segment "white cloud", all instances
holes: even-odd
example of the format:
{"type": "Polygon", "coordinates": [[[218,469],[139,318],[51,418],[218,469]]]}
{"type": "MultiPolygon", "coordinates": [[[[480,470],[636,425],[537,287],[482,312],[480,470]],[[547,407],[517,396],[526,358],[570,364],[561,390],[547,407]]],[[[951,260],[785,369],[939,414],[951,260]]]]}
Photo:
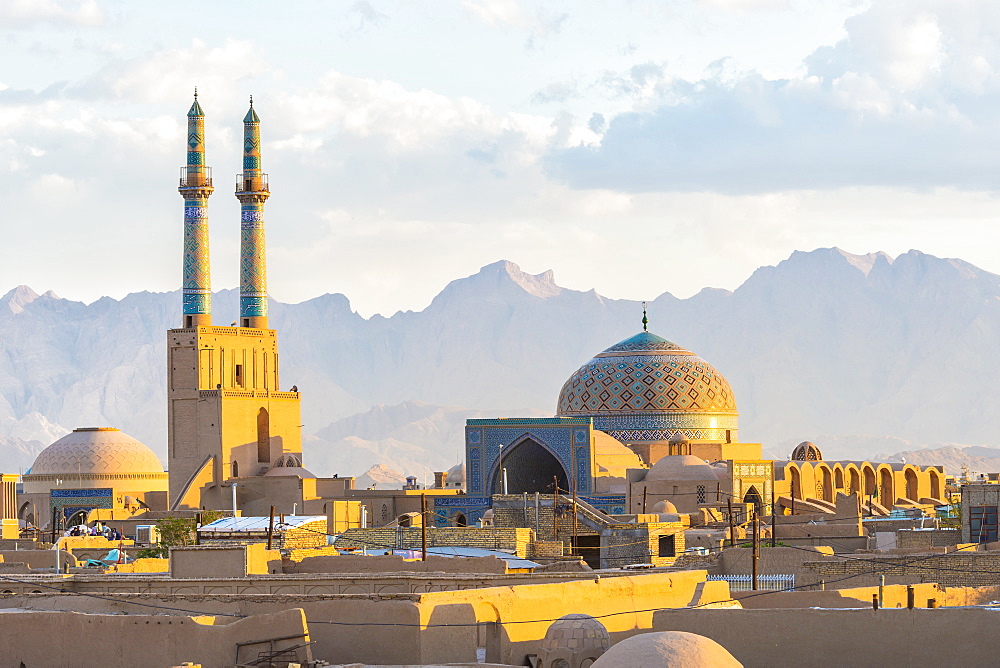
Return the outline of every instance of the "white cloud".
{"type": "Polygon", "coordinates": [[[106,19],[105,14],[97,0],[0,0],[0,26],[11,27],[25,27],[43,23],[58,26],[77,26],[92,27],[102,25],[106,19]]]}
{"type": "Polygon", "coordinates": [[[548,163],[551,174],[578,188],[610,188],[632,191],[708,190],[733,193],[875,185],[918,187],[997,188],[992,172],[995,151],[1000,150],[1000,111],[994,101],[1000,87],[993,73],[1000,64],[1000,47],[989,36],[1000,30],[1000,9],[977,12],[983,3],[961,0],[946,5],[928,0],[887,0],[847,20],[847,36],[834,46],[818,48],[806,61],[807,71],[800,77],[770,80],[753,71],[745,71],[731,59],[719,59],[698,82],[660,76],[663,67],[646,64],[641,78],[634,69],[618,74],[604,74],[601,83],[633,99],[633,111],[612,116],[598,146],[586,142],[568,150],[553,150],[548,163]]]}

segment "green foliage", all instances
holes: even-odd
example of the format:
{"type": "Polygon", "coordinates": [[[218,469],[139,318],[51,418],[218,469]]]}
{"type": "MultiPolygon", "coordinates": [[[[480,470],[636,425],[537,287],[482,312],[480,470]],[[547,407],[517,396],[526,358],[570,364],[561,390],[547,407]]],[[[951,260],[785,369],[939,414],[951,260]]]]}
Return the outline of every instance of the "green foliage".
{"type": "MultiPolygon", "coordinates": [[[[196,523],[194,519],[174,517],[159,521],[157,525],[160,536],[160,541],[158,545],[142,550],[138,554],[138,558],[165,558],[169,556],[169,547],[191,545],[195,543],[196,523]]],[[[208,524],[222,517],[228,516],[224,511],[206,510],[201,513],[202,524],[208,524]]]]}
{"type": "Polygon", "coordinates": [[[212,510],[206,510],[201,513],[202,517],[201,524],[206,525],[211,523],[218,519],[228,516],[228,513],[222,511],[212,510]]]}

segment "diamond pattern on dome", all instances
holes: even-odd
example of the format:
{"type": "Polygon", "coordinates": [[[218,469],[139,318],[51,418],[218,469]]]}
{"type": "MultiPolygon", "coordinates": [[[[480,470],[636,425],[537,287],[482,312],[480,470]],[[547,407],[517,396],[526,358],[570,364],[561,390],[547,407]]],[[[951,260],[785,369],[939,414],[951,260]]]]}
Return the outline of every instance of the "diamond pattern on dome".
{"type": "Polygon", "coordinates": [[[644,332],[611,347],[580,367],[565,383],[560,394],[557,415],[597,415],[610,413],[689,412],[736,413],[735,397],[728,382],[716,369],[699,357],[658,336],[644,332]]]}
{"type": "Polygon", "coordinates": [[[686,351],[676,344],[654,334],[647,332],[643,332],[622,341],[604,351],[605,353],[620,352],[661,351],[686,351]]]}

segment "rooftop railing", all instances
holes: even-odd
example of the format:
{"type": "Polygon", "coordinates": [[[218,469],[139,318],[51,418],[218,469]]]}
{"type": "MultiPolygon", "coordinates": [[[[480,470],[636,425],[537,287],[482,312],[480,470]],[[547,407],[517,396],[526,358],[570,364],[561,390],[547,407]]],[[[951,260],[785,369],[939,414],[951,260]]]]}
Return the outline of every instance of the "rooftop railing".
{"type": "Polygon", "coordinates": [[[180,169],[180,176],[179,183],[180,187],[212,187],[212,168],[207,166],[182,166],[180,169]]]}
{"type": "Polygon", "coordinates": [[[237,173],[236,182],[236,192],[269,192],[268,174],[264,173],[244,173],[237,173]]]}

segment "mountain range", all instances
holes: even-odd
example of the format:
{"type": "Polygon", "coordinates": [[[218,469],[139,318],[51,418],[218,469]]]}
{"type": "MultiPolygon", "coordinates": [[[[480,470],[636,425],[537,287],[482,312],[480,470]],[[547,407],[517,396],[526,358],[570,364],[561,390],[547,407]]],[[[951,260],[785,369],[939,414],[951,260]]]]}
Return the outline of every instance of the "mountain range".
{"type": "MultiPolygon", "coordinates": [[[[1000,388],[987,381],[1000,373],[1000,277],[960,260],[939,258],[913,250],[894,258],[882,253],[856,255],[835,248],[793,253],[786,261],[758,269],[735,291],[707,288],[685,300],[669,294],[670,260],[664,259],[663,285],[648,285],[650,330],[703,356],[730,380],[738,402],[741,440],[761,442],[780,459],[800,440],[817,441],[828,458],[860,458],[942,444],[989,446],[1000,444],[1000,388]]],[[[500,261],[447,285],[426,309],[365,318],[353,311],[346,296],[332,293],[297,304],[271,303],[271,326],[278,330],[282,354],[282,383],[302,390],[306,467],[319,474],[358,475],[377,463],[422,477],[454,465],[462,455],[461,425],[468,416],[552,415],[561,384],[578,366],[603,349],[641,329],[641,304],[560,287],[551,272],[529,275],[512,262],[500,261]]],[[[165,331],[180,322],[180,294],[140,292],[85,304],[19,285],[0,298],[0,471],[26,467],[39,449],[72,427],[112,425],[138,437],[165,459],[165,331]]],[[[225,289],[215,295],[216,321],[227,325],[237,312],[238,293],[225,289]]]]}

